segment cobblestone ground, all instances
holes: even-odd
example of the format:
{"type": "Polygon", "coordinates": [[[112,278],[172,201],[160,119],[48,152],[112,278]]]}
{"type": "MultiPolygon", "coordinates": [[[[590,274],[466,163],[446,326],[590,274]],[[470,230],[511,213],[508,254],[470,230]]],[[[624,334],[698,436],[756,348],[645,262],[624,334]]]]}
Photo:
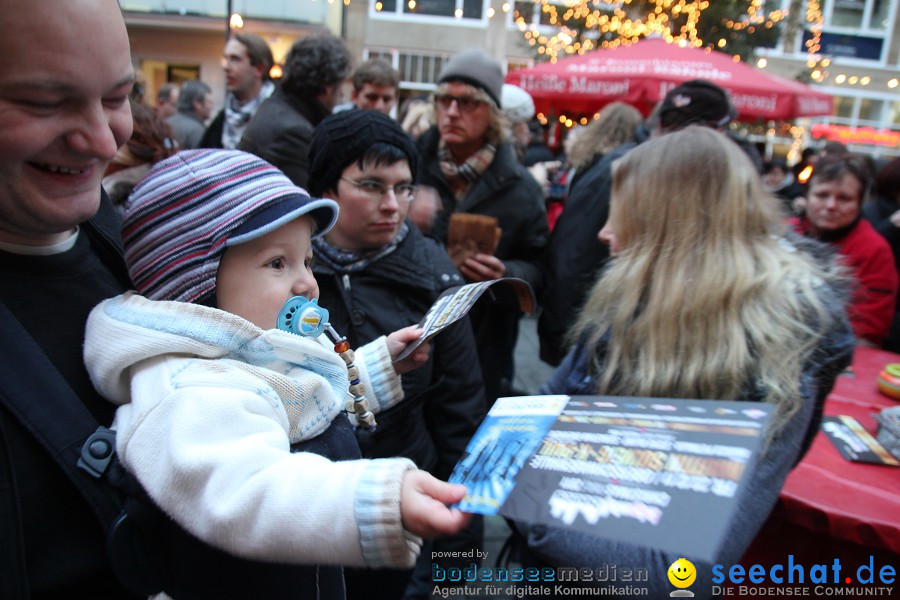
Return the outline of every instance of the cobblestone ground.
{"type": "MultiPolygon", "coordinates": [[[[515,373],[514,388],[530,394],[536,394],[539,386],[547,380],[553,368],[539,360],[539,346],[536,329],[537,321],[536,317],[525,316],[521,321],[515,357],[515,373]]],[[[483,562],[484,567],[496,567],[496,560],[503,545],[509,534],[508,526],[502,517],[496,516],[485,518],[485,549],[488,555],[483,562]]],[[[475,599],[510,600],[516,596],[503,593],[509,584],[494,584],[481,582],[469,584],[469,590],[475,593],[459,595],[447,595],[455,600],[471,600],[475,599]]],[[[512,563],[508,567],[513,568],[518,564],[512,563]]],[[[444,598],[434,594],[432,598],[444,598]]]]}

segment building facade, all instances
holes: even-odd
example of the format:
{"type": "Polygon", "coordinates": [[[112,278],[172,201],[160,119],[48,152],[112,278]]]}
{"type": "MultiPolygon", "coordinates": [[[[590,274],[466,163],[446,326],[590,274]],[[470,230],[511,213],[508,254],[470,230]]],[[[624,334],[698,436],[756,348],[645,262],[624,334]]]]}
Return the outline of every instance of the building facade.
{"type": "MultiPolygon", "coordinates": [[[[344,39],[355,61],[377,56],[389,60],[401,73],[401,99],[431,91],[445,60],[461,49],[479,47],[499,60],[507,70],[534,64],[537,54],[513,19],[515,13],[524,17],[529,28],[550,36],[556,32],[540,2],[495,0],[241,0],[222,1],[190,0],[121,0],[132,41],[134,60],[146,77],[149,94],[166,81],[197,77],[212,86],[220,103],[225,96],[221,60],[228,13],[241,13],[245,29],[263,36],[272,46],[276,61],[281,60],[295,39],[326,28],[344,39]]],[[[830,117],[808,119],[792,124],[758,123],[750,133],[770,154],[795,155],[802,146],[823,144],[826,139],[840,139],[853,151],[881,157],[900,155],[900,0],[764,0],[763,10],[805,11],[796,28],[781,22],[785,32],[776,47],[757,50],[757,66],[787,78],[804,80],[835,97],[835,113],[830,117]],[[810,55],[810,45],[818,52],[810,55]]]]}

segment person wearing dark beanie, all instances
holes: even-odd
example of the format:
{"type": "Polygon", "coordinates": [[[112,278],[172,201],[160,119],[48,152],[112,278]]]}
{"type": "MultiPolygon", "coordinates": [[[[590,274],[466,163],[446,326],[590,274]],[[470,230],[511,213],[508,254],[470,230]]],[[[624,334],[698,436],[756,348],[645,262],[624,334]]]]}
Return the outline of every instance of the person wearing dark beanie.
{"type": "MultiPolygon", "coordinates": [[[[319,287],[319,303],[330,311],[331,324],[354,344],[364,344],[393,330],[395,324],[419,323],[430,306],[445,289],[465,283],[444,250],[436,241],[423,235],[406,217],[411,203],[416,203],[414,181],[419,154],[411,139],[393,119],[375,110],[354,110],[335,113],[322,121],[313,133],[309,154],[310,175],[308,187],[313,195],[335,200],[341,208],[337,223],[328,233],[314,241],[316,261],[313,268],[319,287]]],[[[467,319],[449,327],[430,342],[432,350],[428,363],[402,377],[404,400],[389,413],[380,415],[375,432],[359,439],[364,458],[406,457],[442,480],[448,477],[487,410],[474,339],[467,319]]],[[[351,570],[346,570],[347,600],[402,600],[413,570],[351,570]]],[[[469,528],[458,535],[434,542],[437,550],[451,552],[483,547],[482,522],[475,518],[469,528]]],[[[426,548],[420,556],[420,566],[430,567],[432,549],[426,548]]],[[[440,566],[465,568],[470,559],[461,559],[440,566]]]]}
{"type": "Polygon", "coordinates": [[[411,173],[415,173],[418,162],[418,152],[411,138],[394,120],[380,112],[372,110],[354,110],[344,114],[327,117],[317,127],[314,133],[309,153],[310,175],[308,186],[309,193],[314,196],[320,196],[327,190],[333,190],[337,188],[338,181],[347,165],[362,158],[369,149],[376,144],[386,144],[400,151],[407,162],[411,173]]]}
{"type": "Polygon", "coordinates": [[[439,83],[455,81],[466,83],[484,91],[493,101],[497,107],[502,108],[501,102],[503,81],[504,77],[499,62],[489,57],[482,51],[478,49],[470,49],[453,56],[445,65],[439,75],[439,83]]]}
{"type": "MultiPolygon", "coordinates": [[[[502,110],[503,73],[500,63],[479,50],[467,50],[450,58],[438,76],[439,83],[433,98],[438,123],[417,140],[422,159],[419,168],[419,182],[435,189],[440,195],[441,207],[430,233],[447,245],[452,221],[459,223],[458,212],[495,220],[500,238],[493,253],[466,254],[450,252],[466,282],[479,282],[505,277],[516,277],[527,281],[539,296],[542,278],[541,262],[549,233],[542,188],[519,162],[506,133],[508,125],[502,110]]],[[[514,371],[513,356],[521,313],[515,304],[484,298],[470,313],[476,339],[489,405],[500,395],[510,395],[514,371]]]]}

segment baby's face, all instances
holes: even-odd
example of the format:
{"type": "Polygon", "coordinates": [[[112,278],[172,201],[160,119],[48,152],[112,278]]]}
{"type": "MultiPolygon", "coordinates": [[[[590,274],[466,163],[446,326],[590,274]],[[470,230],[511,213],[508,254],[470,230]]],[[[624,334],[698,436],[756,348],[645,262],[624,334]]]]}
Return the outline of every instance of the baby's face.
{"type": "Polygon", "coordinates": [[[264,329],[276,328],[276,318],[285,301],[294,296],[303,296],[309,299],[318,298],[319,292],[317,283],[311,269],[313,254],[311,244],[313,221],[310,216],[303,216],[261,237],[230,247],[225,252],[219,265],[216,287],[217,302],[219,308],[243,318],[264,329]]]}

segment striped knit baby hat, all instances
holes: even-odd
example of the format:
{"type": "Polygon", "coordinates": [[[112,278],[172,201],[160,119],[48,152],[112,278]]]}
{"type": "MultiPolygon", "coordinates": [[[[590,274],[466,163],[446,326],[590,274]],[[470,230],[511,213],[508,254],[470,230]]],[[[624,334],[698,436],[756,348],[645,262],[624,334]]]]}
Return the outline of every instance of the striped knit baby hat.
{"type": "Polygon", "coordinates": [[[337,220],[338,206],[332,199],[312,199],[303,189],[296,186],[278,169],[254,155],[234,150],[204,150],[182,151],[154,165],[133,191],[127,202],[122,235],[129,272],[138,292],[150,299],[193,302],[211,297],[214,291],[219,263],[226,247],[257,238],[305,214],[311,214],[317,225],[316,238],[328,231],[337,220]]]}

